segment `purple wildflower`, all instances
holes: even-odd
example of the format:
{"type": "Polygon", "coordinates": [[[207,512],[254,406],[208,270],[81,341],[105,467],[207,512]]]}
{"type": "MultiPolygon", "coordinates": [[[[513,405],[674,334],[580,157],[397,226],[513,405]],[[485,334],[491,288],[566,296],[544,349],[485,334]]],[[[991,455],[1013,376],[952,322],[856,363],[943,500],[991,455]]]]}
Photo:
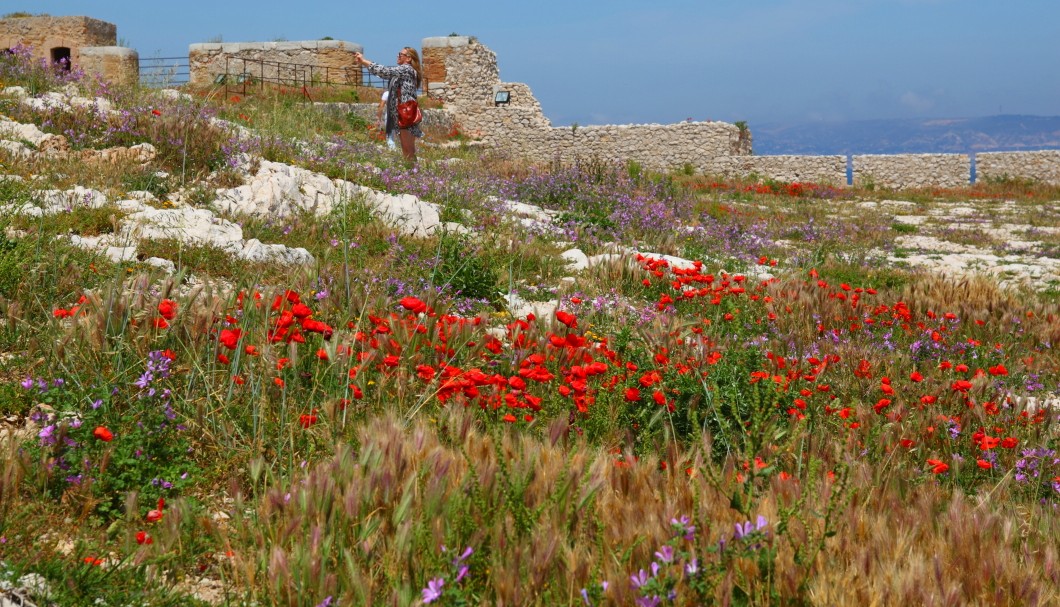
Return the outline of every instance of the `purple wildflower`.
{"type": "Polygon", "coordinates": [[[442,595],[442,588],[444,584],[444,578],[439,577],[429,581],[427,586],[422,591],[423,603],[427,604],[439,599],[442,595]]]}

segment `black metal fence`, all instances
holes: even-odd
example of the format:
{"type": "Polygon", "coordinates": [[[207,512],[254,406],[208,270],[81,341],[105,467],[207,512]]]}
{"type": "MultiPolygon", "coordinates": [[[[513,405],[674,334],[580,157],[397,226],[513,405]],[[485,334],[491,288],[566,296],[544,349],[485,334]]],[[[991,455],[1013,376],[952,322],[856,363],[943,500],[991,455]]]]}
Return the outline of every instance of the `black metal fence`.
{"type": "MultiPolygon", "coordinates": [[[[233,94],[245,95],[269,86],[289,87],[300,89],[308,98],[312,89],[319,87],[359,87],[384,88],[387,82],[361,67],[340,68],[294,63],[233,57],[225,57],[223,72],[215,70],[212,85],[224,87],[226,96],[233,94]]],[[[187,84],[190,80],[190,65],[188,57],[170,57],[166,58],[149,58],[140,60],[139,75],[141,85],[154,88],[162,88],[187,84]]]]}
{"type": "Polygon", "coordinates": [[[218,73],[213,80],[214,85],[224,85],[227,93],[246,94],[256,89],[264,89],[267,85],[300,88],[308,97],[310,89],[318,87],[362,87],[381,88],[386,86],[386,81],[372,75],[360,67],[341,68],[284,62],[226,57],[224,73],[218,73]]]}
{"type": "Polygon", "coordinates": [[[140,58],[139,63],[139,81],[142,86],[154,88],[163,88],[187,84],[190,79],[190,67],[188,57],[170,57],[168,58],[140,58]]]}

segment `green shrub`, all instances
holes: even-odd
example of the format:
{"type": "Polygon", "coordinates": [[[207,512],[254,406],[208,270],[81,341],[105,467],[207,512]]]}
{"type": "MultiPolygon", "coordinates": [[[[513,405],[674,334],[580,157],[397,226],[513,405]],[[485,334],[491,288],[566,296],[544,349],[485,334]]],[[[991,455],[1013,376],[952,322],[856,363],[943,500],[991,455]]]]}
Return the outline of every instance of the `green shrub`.
{"type": "Polygon", "coordinates": [[[498,271],[484,259],[466,235],[444,233],[440,238],[438,252],[438,262],[435,272],[435,283],[447,286],[450,291],[469,299],[484,299],[492,302],[498,298],[498,271]]]}

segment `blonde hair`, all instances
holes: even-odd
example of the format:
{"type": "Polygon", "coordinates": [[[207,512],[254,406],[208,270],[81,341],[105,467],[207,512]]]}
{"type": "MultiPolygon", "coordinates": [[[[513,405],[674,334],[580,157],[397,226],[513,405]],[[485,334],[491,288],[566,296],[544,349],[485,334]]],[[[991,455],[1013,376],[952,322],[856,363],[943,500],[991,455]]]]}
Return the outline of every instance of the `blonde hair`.
{"type": "Polygon", "coordinates": [[[422,74],[420,60],[418,52],[411,47],[406,46],[402,50],[409,55],[411,64],[416,73],[417,79],[416,86],[419,87],[422,81],[422,74]]]}

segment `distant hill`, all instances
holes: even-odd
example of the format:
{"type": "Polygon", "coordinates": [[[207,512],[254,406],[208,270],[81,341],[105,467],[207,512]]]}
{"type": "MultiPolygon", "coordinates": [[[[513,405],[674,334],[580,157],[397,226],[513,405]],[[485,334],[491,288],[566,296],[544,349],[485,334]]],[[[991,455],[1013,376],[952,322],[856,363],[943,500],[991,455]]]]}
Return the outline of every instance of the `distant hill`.
{"type": "Polygon", "coordinates": [[[755,155],[807,154],[811,155],[840,154],[951,153],[1060,149],[1060,116],[997,115],[977,118],[877,120],[791,124],[749,124],[753,139],[753,147],[755,155]]]}

